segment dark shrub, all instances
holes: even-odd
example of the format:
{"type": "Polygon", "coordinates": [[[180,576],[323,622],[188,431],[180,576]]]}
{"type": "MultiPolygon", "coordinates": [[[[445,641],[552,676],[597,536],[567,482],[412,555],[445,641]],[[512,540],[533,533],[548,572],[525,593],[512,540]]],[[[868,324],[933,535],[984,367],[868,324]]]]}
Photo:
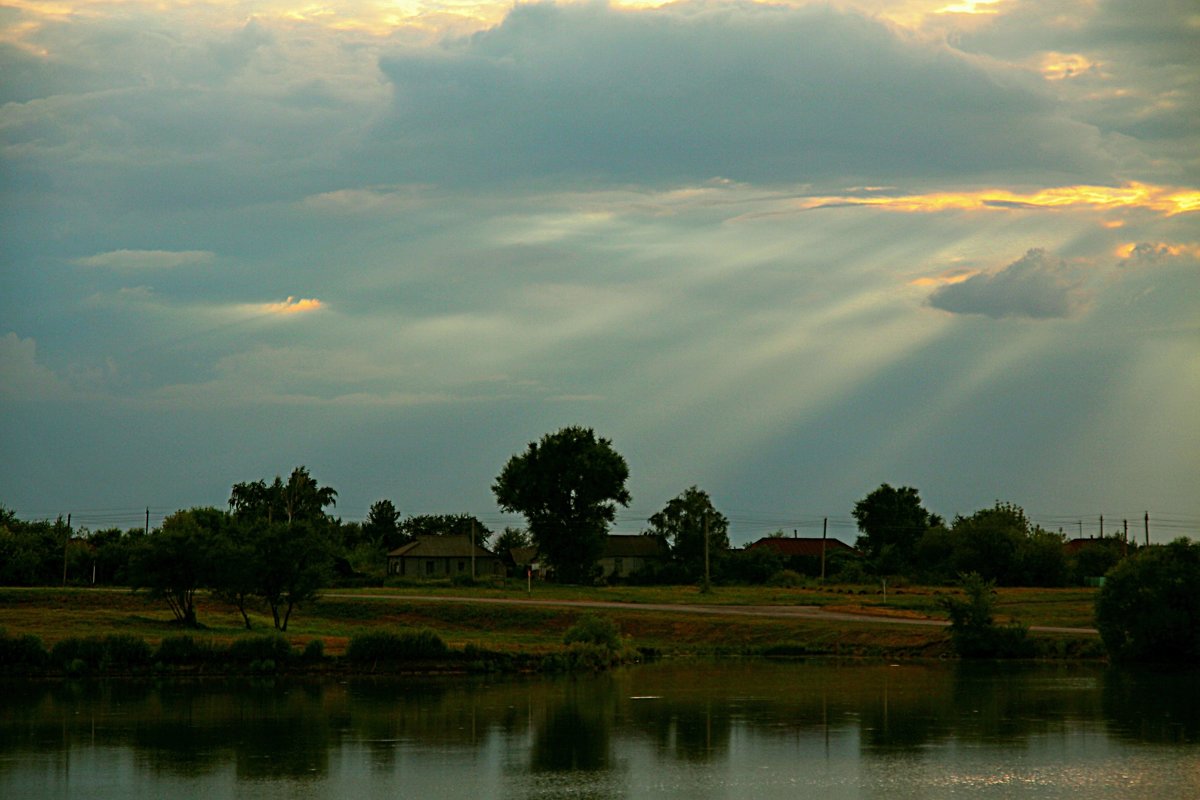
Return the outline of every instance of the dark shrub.
{"type": "Polygon", "coordinates": [[[210,657],[214,649],[209,645],[199,643],[189,635],[179,635],[162,639],[154,657],[155,661],[163,664],[180,665],[191,665],[201,663],[210,657]]]}
{"type": "Polygon", "coordinates": [[[34,635],[10,636],[0,629],[0,668],[11,669],[22,671],[41,669],[45,666],[49,656],[40,639],[34,635]]]}
{"type": "Polygon", "coordinates": [[[610,618],[589,614],[581,617],[564,634],[563,643],[569,645],[580,643],[600,646],[611,651],[621,650],[621,641],[618,626],[610,618]]]}
{"type": "Polygon", "coordinates": [[[103,641],[103,654],[100,666],[103,670],[136,668],[148,665],[151,660],[152,650],[148,643],[142,638],[128,634],[117,634],[106,636],[103,641]]]}
{"type": "Polygon", "coordinates": [[[992,616],[994,583],[983,579],[978,573],[970,573],[962,577],[962,587],[966,594],[965,601],[954,597],[942,597],[938,603],[949,613],[951,624],[951,635],[955,650],[962,658],[1019,658],[1033,656],[1034,648],[1027,635],[1027,628],[1017,624],[1001,626],[996,625],[992,616]]]}
{"type": "Polygon", "coordinates": [[[768,579],[767,584],[772,587],[791,588],[804,585],[805,580],[804,576],[793,570],[787,568],[775,573],[768,579]]]}
{"type": "Polygon", "coordinates": [[[396,632],[386,631],[373,631],[352,637],[347,647],[346,660],[355,663],[388,662],[443,658],[448,654],[448,648],[444,641],[434,632],[426,630],[396,632]]]}
{"type": "Polygon", "coordinates": [[[304,662],[309,663],[316,663],[321,661],[324,656],[324,642],[320,639],[313,639],[308,642],[303,651],[301,657],[304,662]]]}
{"type": "Polygon", "coordinates": [[[50,664],[67,670],[75,674],[80,674],[84,671],[98,668],[104,657],[105,650],[103,640],[98,637],[74,637],[58,641],[53,647],[50,654],[50,664]]]}
{"type": "Polygon", "coordinates": [[[567,669],[585,671],[602,671],[619,665],[620,657],[616,650],[600,644],[576,642],[569,645],[566,652],[567,669]]]}
{"type": "Polygon", "coordinates": [[[276,634],[270,634],[237,639],[230,644],[227,654],[230,661],[239,664],[250,664],[256,661],[262,662],[270,660],[278,664],[286,663],[292,657],[292,648],[284,636],[276,634]]]}
{"type": "Polygon", "coordinates": [[[1176,662],[1196,665],[1200,660],[1200,544],[1181,538],[1165,546],[1145,547],[1110,570],[1096,600],[1097,628],[1111,656],[1118,660],[1176,662]]]}

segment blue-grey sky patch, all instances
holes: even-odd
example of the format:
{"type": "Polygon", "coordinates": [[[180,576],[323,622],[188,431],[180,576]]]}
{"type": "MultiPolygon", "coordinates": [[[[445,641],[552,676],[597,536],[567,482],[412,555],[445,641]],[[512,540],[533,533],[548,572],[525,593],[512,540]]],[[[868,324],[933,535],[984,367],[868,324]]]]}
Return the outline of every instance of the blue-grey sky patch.
{"type": "Polygon", "coordinates": [[[0,502],[25,515],[224,503],[230,485],[305,465],[339,492],[338,513],[357,520],[382,496],[407,513],[471,512],[503,525],[488,488],[507,457],[562,424],[592,425],[629,458],[634,502],[617,524],[629,533],[685,487],[699,484],[732,519],[735,543],[830,515],[849,527],[852,503],[883,481],[916,484],[935,511],[951,517],[1007,498],[1043,515],[1171,513],[1199,521],[1200,434],[1192,408],[1200,377],[1200,154],[1194,12],[1188,4],[1005,1],[980,14],[941,13],[938,2],[675,3],[655,9],[589,2],[411,8],[411,18],[356,0],[316,12],[278,0],[206,4],[130,2],[62,15],[30,3],[0,15],[0,230],[0,502]]]}

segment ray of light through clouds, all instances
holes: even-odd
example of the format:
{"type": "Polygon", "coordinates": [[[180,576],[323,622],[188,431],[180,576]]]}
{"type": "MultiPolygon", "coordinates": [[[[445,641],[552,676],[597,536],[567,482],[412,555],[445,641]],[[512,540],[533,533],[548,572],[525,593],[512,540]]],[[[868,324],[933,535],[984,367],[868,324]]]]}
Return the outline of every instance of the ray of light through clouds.
{"type": "MultiPolygon", "coordinates": [[[[1071,0],[602,3],[372,2],[8,2],[0,10],[0,276],[0,502],[24,512],[223,503],[230,485],[304,465],[339,492],[338,512],[353,520],[385,496],[407,513],[469,511],[498,521],[488,487],[508,455],[561,424],[592,425],[630,459],[634,504],[619,525],[628,532],[686,486],[700,484],[724,510],[774,529],[827,514],[846,518],[854,501],[882,482],[917,485],[933,510],[952,516],[1007,498],[1049,518],[1164,512],[1200,519],[1200,426],[1193,399],[1200,390],[1200,14],[1185,0],[1071,0]]],[[[747,521],[732,532],[738,542],[766,533],[747,521]]]]}

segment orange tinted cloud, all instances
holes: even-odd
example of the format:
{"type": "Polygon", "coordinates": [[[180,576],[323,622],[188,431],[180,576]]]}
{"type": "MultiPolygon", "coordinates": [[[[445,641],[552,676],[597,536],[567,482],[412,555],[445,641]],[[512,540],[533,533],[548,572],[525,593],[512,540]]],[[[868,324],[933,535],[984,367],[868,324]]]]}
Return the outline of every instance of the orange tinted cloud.
{"type": "Polygon", "coordinates": [[[1122,259],[1171,258],[1183,256],[1188,256],[1200,259],[1200,244],[1177,244],[1142,242],[1129,242],[1119,245],[1116,249],[1116,255],[1122,259]]]}
{"type": "Polygon", "coordinates": [[[1062,80],[1074,78],[1090,73],[1100,75],[1100,65],[1079,54],[1053,52],[1049,52],[1042,57],[1040,67],[1043,77],[1049,80],[1062,80]]]}
{"type": "Polygon", "coordinates": [[[936,276],[929,276],[918,278],[909,283],[913,286],[927,288],[939,287],[961,283],[978,274],[977,271],[964,270],[936,276]]]}
{"type": "Polygon", "coordinates": [[[1066,208],[1141,209],[1172,215],[1200,210],[1200,191],[1133,183],[1117,187],[1082,185],[1050,188],[1030,193],[1023,193],[1000,189],[893,196],[830,196],[806,198],[798,202],[801,208],[809,209],[833,206],[860,205],[879,207],[904,212],[934,212],[946,210],[989,210],[1066,208]]]}
{"type": "Polygon", "coordinates": [[[283,302],[265,304],[260,308],[267,313],[278,314],[294,314],[315,311],[323,308],[323,302],[315,298],[299,299],[290,296],[283,302]]]}

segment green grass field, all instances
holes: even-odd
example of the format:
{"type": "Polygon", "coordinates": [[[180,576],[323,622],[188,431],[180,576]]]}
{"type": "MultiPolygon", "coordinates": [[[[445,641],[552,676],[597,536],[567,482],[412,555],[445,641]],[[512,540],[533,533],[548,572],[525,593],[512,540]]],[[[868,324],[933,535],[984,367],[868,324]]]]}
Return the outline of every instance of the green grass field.
{"type": "MultiPolygon", "coordinates": [[[[752,654],[780,646],[798,652],[890,657],[939,656],[950,652],[945,629],[878,622],[713,615],[639,608],[648,604],[727,605],[803,605],[877,616],[945,618],[937,601],[952,589],[924,587],[889,587],[886,599],[880,587],[781,588],[720,587],[705,595],[693,587],[571,587],[535,585],[531,597],[538,600],[619,602],[621,608],[596,611],[579,607],[469,602],[477,598],[526,599],[525,583],[512,582],[507,586],[461,588],[440,586],[328,590],[323,598],[296,610],[286,635],[298,647],[321,638],[329,655],[340,655],[353,635],[379,628],[431,628],[454,647],[472,643],[496,651],[546,652],[559,646],[564,632],[584,613],[599,613],[616,621],[629,644],[670,654],[752,654]],[[429,602],[421,596],[454,596],[468,602],[429,602]]],[[[48,646],[64,638],[124,633],[140,636],[155,646],[163,637],[181,632],[165,605],[122,589],[0,588],[0,626],[10,634],[35,634],[48,646]]],[[[1000,589],[996,598],[999,621],[1015,619],[1027,625],[1092,627],[1094,589],[1000,589]]],[[[188,632],[224,643],[247,634],[236,609],[206,596],[198,597],[199,630],[188,632]]],[[[1042,635],[1051,654],[1095,653],[1096,636],[1042,635]]],[[[256,634],[272,631],[270,615],[263,609],[251,616],[256,634]]]]}

